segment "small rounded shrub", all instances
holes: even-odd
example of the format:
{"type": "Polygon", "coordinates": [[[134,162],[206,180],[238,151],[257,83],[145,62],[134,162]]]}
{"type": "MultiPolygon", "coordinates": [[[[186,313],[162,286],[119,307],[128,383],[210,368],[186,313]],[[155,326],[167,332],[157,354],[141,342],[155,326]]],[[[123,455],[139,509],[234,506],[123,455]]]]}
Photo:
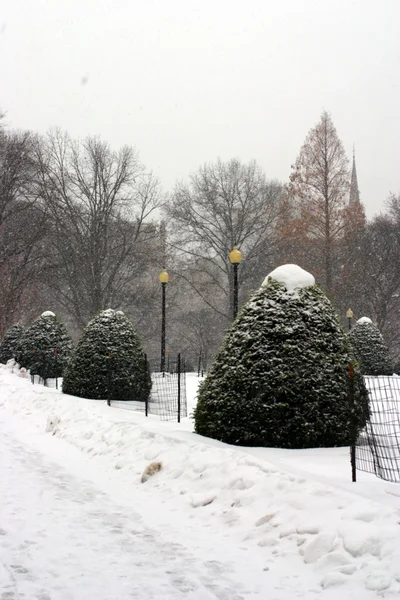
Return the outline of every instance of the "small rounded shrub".
{"type": "Polygon", "coordinates": [[[31,326],[26,329],[24,334],[20,339],[15,348],[15,357],[20,366],[30,370],[31,375],[38,375],[44,379],[62,377],[65,368],[72,350],[72,342],[64,324],[51,311],[47,311],[35,320],[31,326]]]}
{"type": "Polygon", "coordinates": [[[350,331],[348,334],[351,346],[355,356],[360,365],[360,369],[363,375],[379,376],[380,375],[393,375],[393,366],[390,358],[388,349],[378,328],[374,325],[370,319],[366,317],[362,317],[350,331]]]}
{"type": "Polygon", "coordinates": [[[151,380],[145,355],[142,348],[141,342],[131,322],[122,312],[109,309],[102,312],[89,322],[72,356],[63,380],[63,392],[69,394],[85,398],[98,399],[131,400],[145,401],[149,396],[151,388],[151,380]]]}
{"type": "MultiPolygon", "coordinates": [[[[348,369],[351,358],[347,341],[329,300],[317,286],[307,284],[294,290],[287,288],[285,284],[270,277],[243,308],[228,331],[209,373],[199,388],[198,401],[194,414],[196,432],[231,444],[250,446],[269,446],[289,448],[323,447],[347,445],[351,437],[348,392],[348,369]]],[[[368,394],[360,373],[356,371],[354,380],[355,402],[353,413],[357,431],[364,425],[368,412],[368,394]]]]}
{"type": "Polygon", "coordinates": [[[0,362],[5,364],[9,360],[15,357],[15,350],[17,346],[19,341],[24,333],[24,329],[22,325],[16,324],[11,327],[6,333],[0,346],[0,362]]]}

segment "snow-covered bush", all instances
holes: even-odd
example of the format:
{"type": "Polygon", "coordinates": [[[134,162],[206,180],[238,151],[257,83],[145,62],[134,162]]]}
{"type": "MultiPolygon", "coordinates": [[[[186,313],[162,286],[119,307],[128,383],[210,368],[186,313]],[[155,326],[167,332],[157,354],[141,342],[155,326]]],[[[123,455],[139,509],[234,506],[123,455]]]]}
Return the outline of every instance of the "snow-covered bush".
{"type": "Polygon", "coordinates": [[[382,375],[393,375],[393,366],[390,358],[388,349],[378,328],[372,322],[368,317],[361,317],[350,331],[348,335],[352,349],[356,359],[359,363],[362,374],[375,376],[382,375]]]}
{"type": "Polygon", "coordinates": [[[135,400],[144,401],[149,397],[151,386],[151,380],[145,355],[142,348],[141,342],[131,322],[122,312],[109,309],[102,312],[89,322],[72,356],[63,381],[63,392],[85,398],[102,399],[135,400]]]}
{"type": "Polygon", "coordinates": [[[24,332],[24,329],[22,325],[16,324],[9,329],[4,336],[3,340],[0,345],[0,362],[6,364],[9,359],[15,358],[15,349],[24,332]]]}
{"type": "MultiPolygon", "coordinates": [[[[243,308],[227,333],[209,373],[199,388],[198,403],[194,413],[196,432],[231,444],[295,448],[346,445],[349,439],[348,366],[351,359],[345,334],[339,324],[329,300],[315,284],[313,276],[294,265],[284,265],[271,273],[260,288],[243,308]]],[[[361,375],[356,370],[354,383],[356,402],[354,413],[357,429],[363,425],[368,411],[368,395],[361,375]]]]}
{"type": "Polygon", "coordinates": [[[44,379],[61,377],[68,361],[72,348],[72,342],[64,324],[58,319],[54,313],[50,311],[46,311],[34,321],[32,325],[26,329],[16,346],[15,351],[15,357],[20,366],[30,370],[31,375],[38,375],[44,379]]]}

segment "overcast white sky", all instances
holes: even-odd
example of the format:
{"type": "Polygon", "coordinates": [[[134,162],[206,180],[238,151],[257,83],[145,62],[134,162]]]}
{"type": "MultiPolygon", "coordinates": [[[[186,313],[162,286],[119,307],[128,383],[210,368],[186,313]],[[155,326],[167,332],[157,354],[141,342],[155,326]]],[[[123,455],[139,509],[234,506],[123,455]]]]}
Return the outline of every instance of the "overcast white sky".
{"type": "Polygon", "coordinates": [[[236,157],[246,161],[254,157],[270,177],[286,181],[307,132],[317,122],[323,109],[331,114],[350,159],[355,142],[359,187],[369,216],[379,211],[389,192],[400,193],[400,0],[124,0],[0,0],[0,107],[7,112],[8,125],[44,132],[51,126],[59,126],[80,137],[97,133],[116,147],[126,143],[136,146],[144,163],[158,174],[166,191],[171,190],[176,179],[182,179],[206,161],[236,157]]]}

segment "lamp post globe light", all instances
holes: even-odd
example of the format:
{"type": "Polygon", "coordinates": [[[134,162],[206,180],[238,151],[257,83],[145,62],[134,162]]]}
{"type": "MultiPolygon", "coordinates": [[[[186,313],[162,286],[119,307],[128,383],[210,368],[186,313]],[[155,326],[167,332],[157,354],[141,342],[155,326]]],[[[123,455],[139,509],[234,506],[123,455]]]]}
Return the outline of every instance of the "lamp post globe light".
{"type": "Polygon", "coordinates": [[[351,330],[351,319],[352,319],[354,315],[353,311],[349,308],[346,313],[346,317],[348,318],[348,329],[351,330]]]}
{"type": "Polygon", "coordinates": [[[161,358],[160,369],[163,374],[165,371],[165,363],[166,331],[166,286],[169,280],[169,276],[165,269],[159,274],[159,280],[161,284],[162,288],[162,316],[161,339],[161,358]]]}
{"type": "Polygon", "coordinates": [[[235,319],[237,315],[238,309],[238,268],[240,263],[242,259],[242,254],[235,245],[229,255],[229,259],[233,267],[233,319],[235,319]]]}

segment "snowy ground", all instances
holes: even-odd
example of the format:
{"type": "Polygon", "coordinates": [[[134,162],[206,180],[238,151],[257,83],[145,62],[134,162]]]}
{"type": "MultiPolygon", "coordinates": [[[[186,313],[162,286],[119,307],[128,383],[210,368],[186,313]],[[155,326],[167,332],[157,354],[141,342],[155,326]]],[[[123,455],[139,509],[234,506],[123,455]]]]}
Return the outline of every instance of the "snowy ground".
{"type": "MultiPolygon", "coordinates": [[[[0,600],[122,600],[131,598],[150,599],[246,599],[291,600],[297,598],[332,600],[353,600],[355,593],[361,599],[400,598],[400,486],[382,481],[370,475],[360,473],[358,483],[351,483],[347,448],[297,451],[234,448],[193,434],[189,418],[180,425],[109,407],[105,403],[74,398],[29,382],[0,366],[0,600]],[[164,469],[144,484],[139,483],[144,468],[153,460],[162,460],[164,469]]],[[[193,398],[198,378],[189,375],[188,392],[193,398]]]]}

